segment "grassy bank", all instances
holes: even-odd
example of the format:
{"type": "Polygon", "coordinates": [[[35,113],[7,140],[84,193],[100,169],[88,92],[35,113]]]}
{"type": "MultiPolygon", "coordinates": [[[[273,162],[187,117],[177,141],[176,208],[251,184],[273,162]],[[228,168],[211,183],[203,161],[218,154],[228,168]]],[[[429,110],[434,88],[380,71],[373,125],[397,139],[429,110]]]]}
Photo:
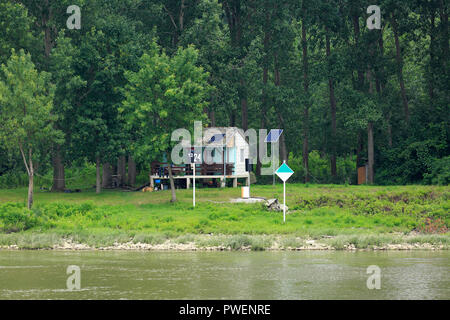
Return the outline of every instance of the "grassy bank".
{"type": "MultiPolygon", "coordinates": [[[[106,191],[98,195],[90,190],[84,190],[80,193],[55,193],[36,191],[34,210],[25,210],[26,189],[0,190],[0,246],[16,246],[20,248],[49,248],[67,245],[67,241],[84,244],[92,248],[119,246],[124,243],[130,248],[135,244],[142,244],[144,248],[192,248],[259,249],[332,248],[338,249],[353,248],[385,248],[389,245],[419,245],[430,244],[434,247],[448,248],[450,235],[447,231],[450,221],[450,187],[420,186],[383,187],[320,185],[296,185],[287,185],[287,205],[291,208],[285,225],[282,221],[282,213],[267,211],[262,204],[242,204],[230,203],[229,199],[240,197],[240,189],[197,189],[197,208],[192,208],[192,190],[177,190],[178,203],[169,203],[170,191],[162,191],[153,193],[106,191]]],[[[268,198],[282,198],[282,185],[272,186],[252,186],[252,195],[268,198]]]]}

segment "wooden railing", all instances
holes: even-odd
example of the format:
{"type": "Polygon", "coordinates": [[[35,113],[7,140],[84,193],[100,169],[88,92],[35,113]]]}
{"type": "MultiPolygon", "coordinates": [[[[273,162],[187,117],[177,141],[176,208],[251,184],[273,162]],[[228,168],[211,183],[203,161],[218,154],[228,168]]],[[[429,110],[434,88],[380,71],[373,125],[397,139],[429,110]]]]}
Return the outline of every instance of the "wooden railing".
{"type": "MultiPolygon", "coordinates": [[[[201,164],[196,164],[196,175],[224,175],[224,164],[209,164],[203,163],[201,164]]],[[[168,169],[169,163],[157,162],[151,162],[151,175],[162,176],[168,176],[169,174],[168,169]]],[[[172,173],[174,176],[185,175],[192,175],[193,171],[190,164],[176,166],[172,164],[172,173]]],[[[234,168],[234,163],[226,163],[226,175],[232,175],[234,168]]]]}

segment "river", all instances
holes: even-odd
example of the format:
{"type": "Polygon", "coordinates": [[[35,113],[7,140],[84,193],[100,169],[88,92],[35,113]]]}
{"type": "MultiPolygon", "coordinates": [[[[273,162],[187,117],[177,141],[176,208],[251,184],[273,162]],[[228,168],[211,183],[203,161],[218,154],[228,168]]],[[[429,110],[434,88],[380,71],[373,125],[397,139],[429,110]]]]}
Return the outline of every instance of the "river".
{"type": "Polygon", "coordinates": [[[0,251],[0,299],[295,299],[450,299],[450,251],[356,251],[246,252],[181,252],[105,251],[0,251]],[[68,265],[79,266],[80,289],[69,290],[65,282],[73,274],[67,274],[68,265]],[[372,274],[367,274],[367,268],[372,265],[378,266],[380,271],[380,289],[368,290],[367,281],[372,274]]]}

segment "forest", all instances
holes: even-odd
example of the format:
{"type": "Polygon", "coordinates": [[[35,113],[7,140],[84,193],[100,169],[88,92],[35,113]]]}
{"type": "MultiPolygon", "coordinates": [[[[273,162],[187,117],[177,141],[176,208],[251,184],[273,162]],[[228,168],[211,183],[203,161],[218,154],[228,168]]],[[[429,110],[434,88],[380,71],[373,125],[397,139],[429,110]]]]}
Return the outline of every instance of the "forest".
{"type": "MultiPolygon", "coordinates": [[[[33,185],[33,176],[46,182],[52,191],[64,191],[70,183],[66,172],[83,172],[83,168],[92,168],[100,191],[100,177],[118,173],[127,178],[124,184],[135,185],[140,173],[147,178],[150,162],[158,159],[171,148],[170,133],[177,128],[193,128],[193,121],[200,120],[211,127],[268,128],[281,128],[280,155],[296,172],[293,181],[305,183],[356,184],[357,167],[368,165],[368,183],[380,185],[429,184],[448,185],[450,180],[449,55],[448,0],[380,0],[376,3],[362,0],[134,0],[0,0],[0,189],[33,185]],[[368,28],[368,6],[376,4],[381,10],[380,29],[368,28]],[[80,10],[67,10],[74,5],[80,10]]],[[[261,164],[256,163],[255,173],[259,183],[271,182],[271,177],[260,176],[261,164]]]]}

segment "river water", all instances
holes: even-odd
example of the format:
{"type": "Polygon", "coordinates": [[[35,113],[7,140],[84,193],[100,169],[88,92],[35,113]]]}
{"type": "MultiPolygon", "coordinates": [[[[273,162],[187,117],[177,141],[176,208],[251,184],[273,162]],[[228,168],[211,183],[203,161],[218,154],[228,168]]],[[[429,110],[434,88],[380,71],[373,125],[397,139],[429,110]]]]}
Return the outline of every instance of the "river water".
{"type": "Polygon", "coordinates": [[[0,299],[295,299],[450,299],[450,251],[366,252],[320,251],[284,252],[155,252],[99,251],[0,251],[0,299]],[[68,277],[67,270],[69,265],[79,266],[80,290],[69,290],[66,283],[68,277]],[[371,274],[367,274],[367,268],[373,264],[380,268],[380,289],[368,290],[367,281],[371,274]]]}

